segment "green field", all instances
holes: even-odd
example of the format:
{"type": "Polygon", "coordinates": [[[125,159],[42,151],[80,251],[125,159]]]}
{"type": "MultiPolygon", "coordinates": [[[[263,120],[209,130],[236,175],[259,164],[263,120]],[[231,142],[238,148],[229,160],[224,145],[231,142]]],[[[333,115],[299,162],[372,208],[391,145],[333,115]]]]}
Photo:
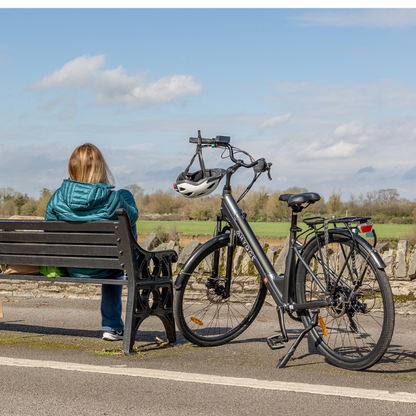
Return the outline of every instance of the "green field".
{"type": "MultiPolygon", "coordinates": [[[[163,227],[164,231],[169,232],[174,226],[179,233],[191,235],[213,235],[216,226],[216,222],[210,221],[137,221],[137,232],[140,234],[148,234],[154,232],[159,227],[163,227]]],[[[254,231],[257,236],[268,237],[283,238],[287,236],[290,225],[290,222],[252,222],[251,225],[254,231]]],[[[378,239],[401,238],[407,234],[411,234],[414,225],[408,224],[374,224],[378,239]]],[[[301,223],[301,228],[306,229],[306,225],[301,223]]]]}

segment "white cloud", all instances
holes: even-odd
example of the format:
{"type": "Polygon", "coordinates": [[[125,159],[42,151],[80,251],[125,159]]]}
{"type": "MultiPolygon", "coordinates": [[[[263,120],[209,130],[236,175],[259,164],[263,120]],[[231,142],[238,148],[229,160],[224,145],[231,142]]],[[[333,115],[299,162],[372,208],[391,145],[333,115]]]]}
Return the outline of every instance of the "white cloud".
{"type": "Polygon", "coordinates": [[[352,122],[347,123],[340,126],[335,129],[334,133],[335,137],[339,137],[339,138],[359,135],[363,133],[363,128],[362,123],[356,121],[352,121],[352,122]]]}
{"type": "Polygon", "coordinates": [[[288,114],[272,117],[274,118],[269,119],[262,123],[259,127],[259,131],[262,132],[267,129],[275,128],[276,127],[280,125],[283,125],[287,123],[291,117],[291,113],[286,113],[288,114]]]}
{"type": "Polygon", "coordinates": [[[50,75],[46,76],[40,81],[28,87],[31,90],[43,90],[65,86],[66,87],[81,88],[90,83],[97,72],[105,63],[105,55],[94,56],[84,55],[73,60],[67,63],[60,69],[56,70],[50,75]]]}
{"type": "Polygon", "coordinates": [[[373,9],[351,10],[342,9],[344,10],[330,11],[306,12],[292,18],[289,18],[298,21],[301,26],[324,26],[347,27],[360,27],[381,28],[388,27],[392,28],[407,27],[416,25],[416,9],[373,9]]]}
{"type": "MultiPolygon", "coordinates": [[[[192,75],[170,75],[154,81],[147,81],[145,74],[141,74],[130,76],[126,74],[124,69],[121,65],[115,69],[105,70],[101,69],[105,64],[105,55],[93,56],[84,55],[65,64],[62,68],[55,71],[38,82],[29,86],[29,90],[46,90],[67,87],[74,89],[79,89],[89,86],[94,94],[93,105],[117,105],[130,104],[142,106],[147,106],[159,103],[165,103],[177,100],[182,100],[187,97],[200,95],[204,92],[202,85],[196,81],[192,75]]],[[[52,100],[42,105],[47,108],[60,102],[60,100],[52,100]]]]}
{"type": "Polygon", "coordinates": [[[318,142],[314,142],[309,146],[305,149],[304,153],[305,157],[316,159],[339,158],[349,158],[353,156],[356,152],[362,145],[358,143],[348,143],[343,141],[339,141],[333,145],[327,147],[318,142]]]}
{"type": "Polygon", "coordinates": [[[177,99],[191,95],[200,95],[203,91],[202,85],[196,82],[193,76],[187,75],[175,75],[161,78],[153,82],[146,82],[144,75],[141,74],[136,76],[130,77],[125,74],[124,70],[121,66],[114,70],[104,71],[98,74],[95,83],[95,89],[97,93],[93,103],[100,105],[115,104],[128,104],[149,105],[157,103],[165,103],[177,99]]]}

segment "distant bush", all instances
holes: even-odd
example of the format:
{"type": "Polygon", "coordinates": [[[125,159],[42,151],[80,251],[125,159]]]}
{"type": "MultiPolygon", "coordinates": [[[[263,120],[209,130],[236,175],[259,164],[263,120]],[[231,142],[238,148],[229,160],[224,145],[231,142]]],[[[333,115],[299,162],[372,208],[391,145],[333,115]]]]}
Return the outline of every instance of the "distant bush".
{"type": "Polygon", "coordinates": [[[179,242],[179,233],[176,226],[174,226],[170,227],[169,231],[166,231],[166,227],[159,225],[155,227],[154,228],[154,232],[161,242],[164,243],[171,241],[179,242]]]}

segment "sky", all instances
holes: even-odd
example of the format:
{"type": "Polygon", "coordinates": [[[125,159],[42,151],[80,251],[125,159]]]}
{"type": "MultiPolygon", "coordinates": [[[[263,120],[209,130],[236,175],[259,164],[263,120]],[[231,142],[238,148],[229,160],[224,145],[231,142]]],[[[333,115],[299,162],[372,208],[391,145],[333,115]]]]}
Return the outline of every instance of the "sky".
{"type": "MultiPolygon", "coordinates": [[[[67,164],[72,151],[79,145],[90,141],[101,149],[116,180],[116,189],[136,183],[147,192],[170,190],[178,175],[186,168],[196,149],[188,140],[200,130],[203,137],[231,136],[231,144],[247,151],[256,159],[262,157],[273,164],[271,183],[264,174],[255,185],[282,191],[292,186],[303,187],[327,197],[335,190],[342,189],[342,200],[381,189],[396,188],[403,199],[416,200],[416,9],[398,9],[254,8],[168,9],[160,7],[153,9],[47,9],[0,9],[0,188],[9,187],[38,199],[41,188],[56,189],[67,176],[67,164]]],[[[226,167],[230,165],[218,149],[206,149],[204,155],[206,167],[226,167]]],[[[253,173],[240,171],[235,176],[234,184],[249,184],[253,173]]]]}

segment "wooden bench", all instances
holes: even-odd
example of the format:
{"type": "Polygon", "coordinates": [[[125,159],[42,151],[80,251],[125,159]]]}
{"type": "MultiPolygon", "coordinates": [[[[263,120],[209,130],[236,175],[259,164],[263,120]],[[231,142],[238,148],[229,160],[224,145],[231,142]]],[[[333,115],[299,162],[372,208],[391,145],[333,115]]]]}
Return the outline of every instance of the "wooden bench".
{"type": "Polygon", "coordinates": [[[0,279],[70,282],[86,284],[99,284],[128,285],[123,344],[123,353],[131,354],[139,325],[150,315],[158,316],[163,323],[168,341],[172,343],[176,342],[176,336],[173,312],[172,263],[177,261],[177,253],[173,250],[149,251],[142,249],[134,239],[126,210],[117,209],[118,221],[71,222],[36,220],[0,220],[0,264],[66,267],[126,270],[127,280],[84,278],[77,278],[68,276],[52,278],[41,275],[0,274],[0,279]]]}

